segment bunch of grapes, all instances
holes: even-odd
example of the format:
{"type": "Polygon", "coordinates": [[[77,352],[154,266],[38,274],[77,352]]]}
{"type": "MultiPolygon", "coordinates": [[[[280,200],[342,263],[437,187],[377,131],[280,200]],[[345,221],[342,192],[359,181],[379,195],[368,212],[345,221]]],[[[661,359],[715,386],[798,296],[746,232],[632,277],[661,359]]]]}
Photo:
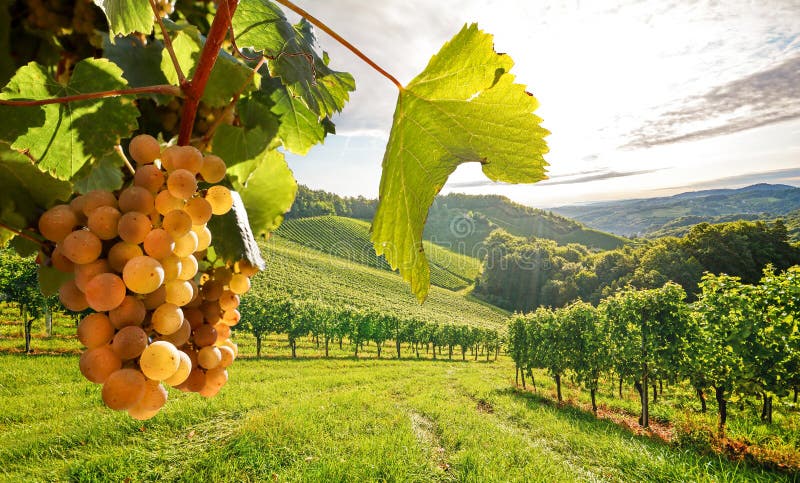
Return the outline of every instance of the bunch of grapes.
{"type": "Polygon", "coordinates": [[[213,215],[223,215],[232,208],[233,200],[229,189],[219,183],[225,176],[226,166],[220,157],[203,154],[192,146],[171,146],[163,149],[153,136],[138,135],[130,141],[129,152],[138,165],[131,185],[118,192],[94,191],[76,197],[68,204],[58,205],[45,212],[38,221],[41,235],[56,243],[50,260],[55,268],[75,275],[59,288],[60,301],[71,311],[93,310],[78,324],[78,338],[86,348],[80,359],[80,371],[90,382],[102,384],[102,399],[110,409],[127,411],[134,418],[144,420],[155,416],[168,399],[165,384],[212,398],[228,380],[227,369],[238,354],[236,344],[230,340],[231,328],[239,322],[239,297],[250,289],[250,278],[258,269],[243,260],[231,266],[217,266],[204,259],[212,238],[206,225],[213,215]],[[214,185],[205,190],[198,190],[198,179],[214,185]]]}

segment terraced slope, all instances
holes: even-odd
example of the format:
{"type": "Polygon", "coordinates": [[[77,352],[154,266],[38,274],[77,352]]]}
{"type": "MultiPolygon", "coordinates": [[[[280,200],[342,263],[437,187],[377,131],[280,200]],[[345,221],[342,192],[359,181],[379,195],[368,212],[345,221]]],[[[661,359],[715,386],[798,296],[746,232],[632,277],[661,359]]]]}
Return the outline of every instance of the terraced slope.
{"type": "MultiPolygon", "coordinates": [[[[391,270],[383,256],[376,256],[369,238],[369,224],[361,220],[337,216],[321,216],[286,220],[276,233],[277,236],[309,248],[353,262],[384,270],[391,270]]],[[[424,246],[430,262],[432,284],[451,290],[460,290],[472,285],[480,272],[481,265],[478,259],[456,253],[429,242],[425,241],[424,246]]]]}

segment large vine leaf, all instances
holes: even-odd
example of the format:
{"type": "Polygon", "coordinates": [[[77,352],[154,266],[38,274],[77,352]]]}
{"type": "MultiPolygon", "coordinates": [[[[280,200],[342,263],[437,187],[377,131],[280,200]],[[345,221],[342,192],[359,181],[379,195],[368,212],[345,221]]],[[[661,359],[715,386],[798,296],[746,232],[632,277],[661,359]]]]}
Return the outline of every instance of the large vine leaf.
{"type": "Polygon", "coordinates": [[[144,34],[149,34],[152,30],[154,22],[154,14],[148,0],[94,0],[94,3],[103,10],[107,18],[111,35],[125,35],[136,32],[144,34]]]}
{"type": "MultiPolygon", "coordinates": [[[[41,171],[25,156],[15,151],[11,150],[7,144],[0,143],[0,207],[0,221],[9,226],[19,229],[24,229],[35,223],[42,211],[51,206],[58,200],[66,201],[72,192],[70,183],[53,178],[48,174],[41,171]]],[[[12,233],[6,230],[0,229],[0,247],[6,243],[13,237],[12,233]]]]}
{"type": "Polygon", "coordinates": [[[420,302],[426,298],[430,283],[430,273],[422,243],[422,234],[429,207],[451,173],[463,162],[480,162],[486,176],[492,180],[512,183],[535,182],[546,178],[544,154],[549,150],[543,138],[549,133],[540,126],[541,119],[533,113],[539,103],[508,72],[514,63],[508,56],[494,52],[492,37],[473,24],[465,27],[433,57],[424,71],[400,91],[392,128],[384,157],[379,202],[372,228],[372,240],[378,255],[383,254],[394,270],[398,268],[420,302]]]}
{"type": "MultiPolygon", "coordinates": [[[[98,158],[111,151],[121,138],[127,138],[137,126],[138,110],[128,98],[115,97],[33,107],[0,106],[0,140],[10,143],[13,148],[30,156],[41,170],[48,172],[58,179],[69,180],[91,159],[98,158]]],[[[121,89],[127,87],[120,68],[106,59],[86,59],[76,65],[68,84],[64,85],[54,80],[43,66],[33,62],[20,68],[0,94],[0,99],[34,100],[121,89]]]]}
{"type": "MultiPolygon", "coordinates": [[[[162,69],[162,53],[164,49],[163,43],[158,40],[151,40],[146,43],[136,36],[131,35],[123,38],[117,38],[113,43],[108,36],[104,36],[103,43],[103,50],[104,56],[119,66],[123,71],[123,76],[131,87],[142,87],[167,84],[168,80],[165,73],[162,69]]],[[[140,97],[149,97],[162,104],[169,102],[170,96],[155,94],[145,94],[140,97]]],[[[174,72],[174,68],[171,64],[166,67],[168,72],[174,72]]]]}
{"type": "Polygon", "coordinates": [[[241,260],[247,260],[250,264],[263,270],[265,266],[261,253],[251,229],[248,214],[240,196],[235,190],[231,192],[234,201],[232,209],[224,215],[212,217],[207,225],[212,233],[212,248],[217,257],[223,261],[234,262],[241,260]]]}
{"type": "Polygon", "coordinates": [[[315,40],[310,24],[304,19],[294,26],[289,23],[281,9],[268,0],[243,0],[237,8],[232,24],[238,46],[262,52],[271,59],[268,64],[271,75],[279,77],[292,96],[302,98],[306,105],[320,118],[324,118],[342,110],[349,97],[349,92],[355,90],[355,81],[349,73],[332,70],[328,65],[326,55],[320,57],[314,49],[315,40]]]}
{"type": "Polygon", "coordinates": [[[294,201],[298,187],[293,175],[286,162],[283,154],[273,149],[262,154],[259,165],[251,174],[245,185],[239,189],[242,199],[247,207],[251,226],[256,235],[264,235],[278,228],[283,219],[283,215],[290,209],[294,201]]]}
{"type": "Polygon", "coordinates": [[[122,158],[113,152],[106,155],[93,164],[88,164],[76,175],[74,183],[75,192],[84,194],[94,190],[116,191],[122,187],[124,180],[124,175],[122,169],[124,164],[122,158]]]}
{"type": "Polygon", "coordinates": [[[298,155],[306,155],[311,147],[323,141],[327,133],[325,128],[316,114],[309,109],[301,100],[292,96],[284,89],[276,89],[271,96],[274,106],[271,111],[280,116],[281,120],[277,133],[285,148],[298,155]]]}
{"type": "MultiPolygon", "coordinates": [[[[227,105],[231,99],[250,78],[252,72],[251,68],[226,52],[221,51],[214,65],[202,96],[202,100],[208,105],[217,107],[227,105]]],[[[195,27],[169,23],[169,29],[173,31],[172,43],[175,54],[182,71],[187,77],[191,77],[198,64],[201,52],[206,40],[195,27]]],[[[162,49],[161,56],[161,69],[170,84],[179,85],[179,80],[168,52],[162,49]]],[[[260,76],[256,73],[253,83],[248,84],[248,89],[259,86],[260,76]]]]}

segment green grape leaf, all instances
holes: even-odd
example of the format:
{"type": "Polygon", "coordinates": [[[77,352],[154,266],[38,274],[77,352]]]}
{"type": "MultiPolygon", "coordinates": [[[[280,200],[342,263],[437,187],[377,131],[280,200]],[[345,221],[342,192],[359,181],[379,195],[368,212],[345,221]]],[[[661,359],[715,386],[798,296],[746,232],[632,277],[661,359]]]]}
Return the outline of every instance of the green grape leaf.
{"type": "Polygon", "coordinates": [[[44,264],[37,265],[39,286],[43,295],[48,297],[58,294],[58,291],[61,285],[74,277],[74,273],[64,273],[52,267],[45,266],[44,264]]]}
{"type": "MultiPolygon", "coordinates": [[[[72,193],[70,183],[56,179],[48,174],[41,171],[25,156],[9,148],[8,144],[0,143],[0,207],[0,221],[7,225],[17,229],[23,229],[35,225],[39,215],[58,201],[66,201],[72,193]]],[[[0,229],[0,247],[8,242],[14,235],[9,231],[0,229]]]]}
{"type": "MultiPolygon", "coordinates": [[[[13,148],[30,156],[41,170],[48,172],[58,179],[69,180],[91,159],[101,157],[112,150],[121,138],[127,138],[137,126],[138,110],[127,97],[114,97],[32,107],[0,106],[0,140],[9,142],[13,148]]],[[[121,69],[106,59],[86,59],[77,64],[67,85],[56,82],[42,65],[32,63],[20,68],[0,94],[0,99],[33,100],[120,89],[127,87],[121,69]]]]}
{"type": "MultiPolygon", "coordinates": [[[[230,102],[232,97],[248,82],[252,73],[252,69],[226,52],[221,51],[214,65],[202,96],[202,100],[207,104],[213,107],[225,106],[230,102]]],[[[195,27],[169,24],[169,28],[175,33],[172,37],[172,43],[175,54],[182,71],[187,77],[191,78],[198,63],[205,39],[195,27]]],[[[162,49],[161,56],[161,69],[170,84],[179,85],[179,80],[168,51],[162,49]]],[[[257,73],[246,90],[256,87],[260,84],[260,77],[257,73]]]]}
{"type": "Polygon", "coordinates": [[[124,163],[120,156],[114,152],[106,155],[93,163],[85,165],[81,171],[76,175],[76,179],[74,183],[75,192],[80,193],[87,193],[94,190],[116,191],[122,187],[124,179],[122,168],[124,163]]]}
{"type": "Polygon", "coordinates": [[[312,146],[323,142],[327,133],[325,127],[320,121],[317,115],[313,112],[299,99],[292,97],[285,89],[276,89],[271,96],[275,106],[271,110],[280,117],[281,121],[277,133],[286,149],[298,155],[306,155],[312,146]]]}
{"type": "Polygon", "coordinates": [[[108,22],[111,35],[125,35],[137,32],[148,35],[152,31],[154,22],[154,14],[150,5],[149,1],[141,0],[94,0],[94,2],[105,14],[108,22]]]}
{"type": "Polygon", "coordinates": [[[230,191],[234,201],[232,209],[226,214],[212,217],[208,224],[210,230],[212,234],[212,248],[215,255],[225,261],[234,262],[241,260],[246,260],[256,267],[263,270],[265,266],[261,253],[251,229],[248,217],[248,212],[245,208],[241,198],[236,191],[230,191]]]}
{"type": "Polygon", "coordinates": [[[262,154],[259,164],[251,174],[245,186],[239,189],[250,219],[250,225],[256,235],[264,235],[277,229],[283,219],[284,214],[289,211],[294,201],[298,187],[293,175],[286,162],[283,154],[276,150],[271,149],[262,154]]]}
{"type": "MultiPolygon", "coordinates": [[[[123,38],[118,38],[112,43],[108,36],[104,34],[103,45],[104,56],[119,66],[123,72],[123,76],[127,81],[130,87],[144,87],[169,83],[165,74],[162,70],[162,60],[163,42],[156,40],[151,40],[145,44],[136,36],[127,36],[123,38]]],[[[169,96],[154,94],[144,94],[140,97],[150,97],[160,104],[168,103],[169,96]]],[[[166,67],[168,72],[174,72],[174,68],[171,63],[166,67]]]]}
{"type": "Polygon", "coordinates": [[[393,269],[398,269],[420,301],[425,301],[430,283],[430,269],[423,249],[422,234],[429,207],[451,173],[463,162],[480,162],[485,175],[492,180],[512,183],[535,182],[546,178],[544,154],[549,150],[543,138],[549,133],[540,126],[541,119],[533,113],[539,103],[508,72],[513,63],[509,56],[494,52],[492,36],[481,31],[474,24],[465,27],[432,58],[425,70],[400,91],[384,158],[377,211],[373,222],[371,239],[378,255],[383,254],[393,269]]]}
{"type": "Polygon", "coordinates": [[[250,48],[271,58],[268,63],[271,76],[280,77],[292,97],[301,97],[309,109],[320,117],[326,117],[342,110],[349,97],[349,92],[355,90],[355,81],[350,73],[334,71],[329,67],[326,54],[320,57],[314,49],[315,39],[310,24],[304,19],[294,26],[290,24],[281,10],[269,0],[242,0],[235,13],[232,24],[237,44],[241,48],[250,48]]]}

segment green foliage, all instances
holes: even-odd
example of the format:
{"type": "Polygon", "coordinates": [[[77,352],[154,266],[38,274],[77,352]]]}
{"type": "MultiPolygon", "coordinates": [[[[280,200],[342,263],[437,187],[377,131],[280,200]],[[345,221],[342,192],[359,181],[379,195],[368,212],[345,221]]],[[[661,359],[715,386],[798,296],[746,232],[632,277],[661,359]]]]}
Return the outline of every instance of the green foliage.
{"type": "Polygon", "coordinates": [[[538,102],[518,84],[513,84],[514,77],[508,72],[513,63],[508,56],[495,54],[492,44],[492,37],[474,26],[466,26],[433,57],[425,70],[401,90],[383,164],[379,204],[373,225],[372,240],[378,254],[384,254],[391,267],[399,269],[403,278],[411,283],[412,291],[421,302],[427,297],[430,273],[422,244],[422,233],[428,210],[435,196],[458,165],[465,162],[480,162],[486,175],[492,180],[516,183],[537,181],[545,178],[543,154],[548,151],[543,139],[548,132],[539,126],[540,119],[533,114],[538,102]]]}
{"type": "Polygon", "coordinates": [[[148,2],[129,0],[94,0],[94,3],[103,10],[108,20],[109,29],[112,35],[125,35],[136,32],[147,34],[151,32],[154,22],[152,10],[148,2]]]}
{"type": "MultiPolygon", "coordinates": [[[[128,98],[107,98],[73,102],[69,104],[52,104],[38,107],[0,106],[0,118],[9,120],[0,124],[0,139],[16,150],[27,153],[40,169],[62,180],[70,180],[85,164],[110,152],[120,139],[129,137],[135,128],[138,111],[128,98]]],[[[45,66],[34,63],[29,64],[19,70],[0,94],[0,99],[11,100],[35,100],[126,88],[127,83],[122,77],[122,70],[107,59],[86,59],[77,64],[67,84],[62,84],[51,77],[45,66]]]]}

